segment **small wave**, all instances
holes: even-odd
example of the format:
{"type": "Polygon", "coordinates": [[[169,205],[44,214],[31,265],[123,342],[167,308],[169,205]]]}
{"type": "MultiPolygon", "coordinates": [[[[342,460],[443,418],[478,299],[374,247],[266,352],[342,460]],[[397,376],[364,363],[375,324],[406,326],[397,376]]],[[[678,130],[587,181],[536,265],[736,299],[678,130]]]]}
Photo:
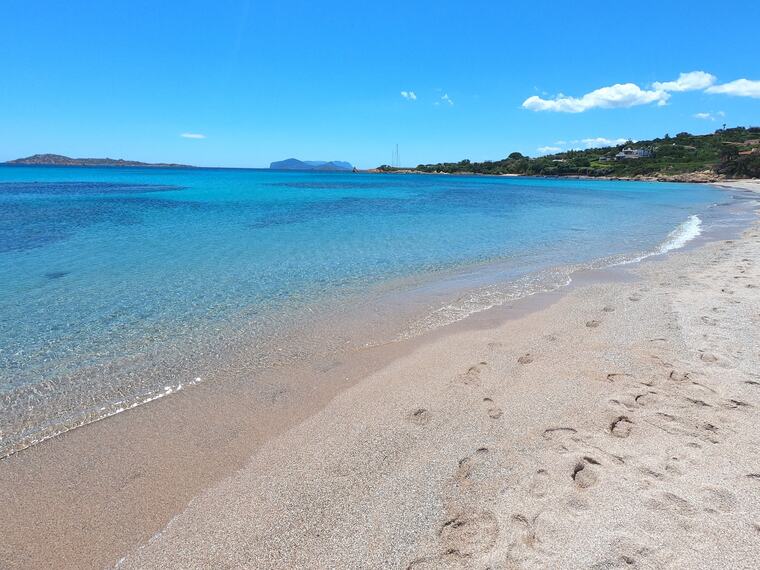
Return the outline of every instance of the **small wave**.
{"type": "Polygon", "coordinates": [[[648,252],[638,256],[614,255],[600,258],[584,263],[555,268],[522,277],[513,281],[471,291],[453,302],[433,311],[423,318],[411,324],[398,336],[399,340],[412,338],[427,332],[462,320],[476,313],[539,293],[552,291],[569,285],[572,281],[571,275],[576,271],[618,266],[636,263],[654,255],[661,255],[684,246],[702,233],[702,220],[696,215],[691,215],[687,220],[677,226],[660,245],[648,252]]]}
{"type": "Polygon", "coordinates": [[[178,392],[203,381],[199,376],[186,382],[173,385],[166,385],[161,389],[138,396],[133,400],[112,402],[97,409],[84,410],[75,418],[59,424],[54,423],[33,435],[21,435],[8,442],[4,440],[2,431],[0,431],[0,460],[4,459],[27,448],[72,430],[110,417],[153,401],[178,392]]]}
{"type": "Polygon", "coordinates": [[[570,275],[579,266],[565,266],[567,267],[545,270],[510,281],[504,282],[493,286],[480,288],[469,292],[452,302],[436,309],[424,317],[410,324],[397,336],[397,340],[403,340],[413,338],[432,330],[463,320],[474,314],[524,298],[539,293],[549,292],[568,285],[572,282],[570,275]]]}
{"type": "Polygon", "coordinates": [[[687,243],[697,237],[702,233],[702,220],[696,215],[692,215],[669,234],[667,238],[660,248],[658,253],[662,254],[672,250],[681,248],[687,243]]]}
{"type": "Polygon", "coordinates": [[[613,266],[625,265],[639,262],[649,257],[664,254],[670,251],[682,248],[690,241],[702,234],[702,220],[696,215],[691,215],[687,220],[680,224],[672,231],[668,235],[664,241],[657,247],[653,250],[642,255],[627,259],[611,264],[613,266]]]}

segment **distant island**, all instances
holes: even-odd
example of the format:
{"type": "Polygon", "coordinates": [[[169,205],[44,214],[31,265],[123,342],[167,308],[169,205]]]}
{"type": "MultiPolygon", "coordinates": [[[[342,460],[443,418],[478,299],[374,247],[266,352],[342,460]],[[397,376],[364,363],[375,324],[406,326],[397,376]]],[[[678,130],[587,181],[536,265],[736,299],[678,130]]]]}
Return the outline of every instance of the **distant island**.
{"type": "Polygon", "coordinates": [[[373,170],[377,172],[401,172],[502,175],[603,177],[633,179],[654,179],[668,181],[709,182],[727,178],[760,178],[760,127],[720,128],[711,134],[695,135],[685,132],[649,140],[631,141],[615,146],[565,151],[532,158],[515,151],[502,160],[478,162],[468,160],[452,163],[422,164],[414,168],[400,169],[385,165],[373,170]]]}
{"type": "Polygon", "coordinates": [[[293,158],[272,162],[269,169],[286,170],[335,171],[353,171],[354,167],[350,163],[342,161],[303,161],[293,158]]]}
{"type": "Polygon", "coordinates": [[[182,168],[191,168],[191,166],[182,164],[166,163],[147,163],[120,159],[102,158],[71,158],[66,156],[54,154],[36,154],[31,156],[5,162],[4,164],[11,165],[59,166],[78,166],[101,167],[142,167],[165,168],[181,167],[182,168]]]}

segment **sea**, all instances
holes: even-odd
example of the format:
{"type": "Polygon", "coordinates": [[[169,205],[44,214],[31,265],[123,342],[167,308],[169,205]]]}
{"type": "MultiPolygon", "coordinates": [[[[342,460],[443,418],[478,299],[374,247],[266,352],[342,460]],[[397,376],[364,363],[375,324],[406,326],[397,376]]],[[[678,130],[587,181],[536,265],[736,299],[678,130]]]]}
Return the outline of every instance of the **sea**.
{"type": "Polygon", "coordinates": [[[472,314],[529,295],[566,286],[577,269],[632,263],[682,247],[710,227],[721,226],[740,201],[740,195],[704,185],[595,180],[221,169],[94,168],[0,166],[0,458],[58,434],[206,382],[223,382],[233,371],[256,383],[257,371],[379,343],[395,342],[446,326],[472,314]]]}

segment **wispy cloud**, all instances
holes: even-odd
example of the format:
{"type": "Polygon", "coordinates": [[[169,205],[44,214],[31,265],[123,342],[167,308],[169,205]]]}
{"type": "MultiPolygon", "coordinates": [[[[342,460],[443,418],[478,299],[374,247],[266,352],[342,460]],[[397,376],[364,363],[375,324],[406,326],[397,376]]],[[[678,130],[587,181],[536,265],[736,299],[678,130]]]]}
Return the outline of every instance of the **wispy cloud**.
{"type": "Polygon", "coordinates": [[[587,138],[571,141],[574,144],[581,144],[585,148],[596,148],[614,146],[620,145],[625,143],[630,139],[622,138],[611,139],[603,137],[595,137],[593,138],[587,138]]]}
{"type": "Polygon", "coordinates": [[[542,154],[548,154],[560,152],[564,149],[558,146],[543,146],[537,148],[537,151],[542,154]]]}
{"type": "Polygon", "coordinates": [[[576,139],[567,141],[563,140],[557,141],[551,145],[536,148],[541,154],[560,152],[568,150],[574,150],[596,148],[615,146],[624,144],[632,139],[626,138],[588,137],[590,138],[576,139]]]}
{"type": "Polygon", "coordinates": [[[204,139],[207,137],[203,134],[195,133],[182,133],[181,132],[180,137],[190,139],[204,139]]]}
{"type": "Polygon", "coordinates": [[[532,111],[544,111],[578,113],[597,108],[624,108],[653,103],[665,105],[670,96],[666,91],[658,90],[645,90],[632,83],[623,83],[597,89],[580,97],[571,97],[561,94],[552,99],[547,99],[537,96],[531,96],[523,102],[522,107],[532,111]]]}
{"type": "Polygon", "coordinates": [[[693,115],[694,118],[705,120],[716,121],[719,117],[723,118],[726,114],[722,111],[719,111],[715,113],[705,112],[700,112],[693,115]]]}
{"type": "Polygon", "coordinates": [[[442,102],[446,103],[451,106],[455,105],[454,104],[453,100],[451,99],[447,93],[444,93],[440,98],[442,102]]]}
{"type": "Polygon", "coordinates": [[[404,99],[408,100],[413,101],[417,100],[417,96],[414,91],[401,91],[400,94],[404,99]]]}
{"type": "Polygon", "coordinates": [[[680,92],[705,89],[714,84],[717,78],[710,74],[703,71],[692,71],[694,72],[681,73],[677,79],[673,81],[663,82],[654,82],[651,87],[655,90],[671,92],[680,92]]]}
{"type": "Polygon", "coordinates": [[[760,80],[739,79],[720,85],[714,85],[706,89],[706,93],[721,94],[725,94],[735,96],[739,96],[756,98],[760,98],[760,80]]]}

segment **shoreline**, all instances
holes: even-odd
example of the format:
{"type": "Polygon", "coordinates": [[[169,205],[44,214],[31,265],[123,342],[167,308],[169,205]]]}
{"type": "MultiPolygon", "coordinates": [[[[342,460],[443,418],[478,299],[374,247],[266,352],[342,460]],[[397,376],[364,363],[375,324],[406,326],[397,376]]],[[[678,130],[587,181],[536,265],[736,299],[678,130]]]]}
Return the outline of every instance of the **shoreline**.
{"type": "MultiPolygon", "coordinates": [[[[16,519],[16,528],[2,530],[10,539],[0,549],[0,559],[24,568],[24,561],[49,562],[53,545],[66,561],[57,567],[104,566],[148,540],[191,501],[194,509],[228,483],[251,473],[251,465],[267,455],[270,466],[297,470],[308,462],[294,465],[272,457],[272,448],[296,450],[294,456],[313,452],[286,446],[285,441],[306,437],[303,426],[316,424],[328,440],[341,431],[363,422],[361,415],[337,415],[347,422],[339,427],[324,417],[331,407],[350,401],[366,411],[367,402],[390,393],[387,389],[373,392],[373,386],[387,385],[406,390],[413,401],[415,387],[400,387],[387,377],[389,370],[419,358],[419,353],[454,345],[458,350],[442,360],[453,367],[462,369],[469,346],[479,346],[481,337],[528,320],[534,329],[547,311],[570,304],[567,299],[597,285],[580,281],[575,286],[506,307],[488,310],[459,324],[400,346],[386,346],[364,352],[359,363],[318,363],[324,370],[309,366],[263,382],[263,390],[244,390],[240,387],[198,386],[194,389],[77,430],[37,446],[0,463],[3,498],[4,520],[16,519]],[[70,504],[87,487],[93,494],[80,504],[70,504]],[[205,473],[198,465],[211,460],[217,464],[205,473]],[[473,345],[461,340],[465,337],[478,337],[473,345]],[[38,519],[55,520],[62,528],[38,519]],[[42,545],[43,537],[55,542],[42,545]],[[259,425],[251,425],[253,416],[259,425]]],[[[436,422],[429,408],[413,409],[404,429],[424,427],[436,422]]],[[[340,477],[351,481],[355,473],[365,475],[364,455],[346,451],[350,469],[340,477]]],[[[141,566],[145,556],[161,557],[164,550],[162,538],[135,555],[141,566]]],[[[625,271],[607,273],[609,282],[601,288],[630,287],[625,271]]],[[[467,369],[458,376],[465,386],[484,382],[476,362],[476,375],[467,369]]],[[[489,433],[491,416],[484,427],[466,429],[489,433]]],[[[423,386],[435,398],[437,388],[428,382],[423,386]]],[[[668,263],[670,256],[643,264],[668,263]]],[[[380,411],[396,414],[384,401],[380,411]]],[[[177,521],[193,517],[188,510],[177,521]]],[[[413,379],[408,370],[400,377],[413,379]]],[[[413,469],[408,477],[420,474],[413,469]]]]}
{"type": "Polygon", "coordinates": [[[739,179],[729,178],[711,173],[698,172],[669,175],[624,177],[605,176],[569,175],[535,175],[513,174],[486,174],[474,172],[458,172],[454,173],[444,172],[431,172],[419,171],[414,168],[393,170],[382,170],[374,168],[370,169],[358,170],[359,173],[372,174],[400,174],[423,175],[460,176],[488,177],[499,178],[505,177],[516,178],[547,179],[594,180],[611,181],[650,182],[663,182],[674,183],[724,185],[728,187],[747,184],[749,188],[753,188],[760,184],[760,179],[754,178],[739,179]]]}

